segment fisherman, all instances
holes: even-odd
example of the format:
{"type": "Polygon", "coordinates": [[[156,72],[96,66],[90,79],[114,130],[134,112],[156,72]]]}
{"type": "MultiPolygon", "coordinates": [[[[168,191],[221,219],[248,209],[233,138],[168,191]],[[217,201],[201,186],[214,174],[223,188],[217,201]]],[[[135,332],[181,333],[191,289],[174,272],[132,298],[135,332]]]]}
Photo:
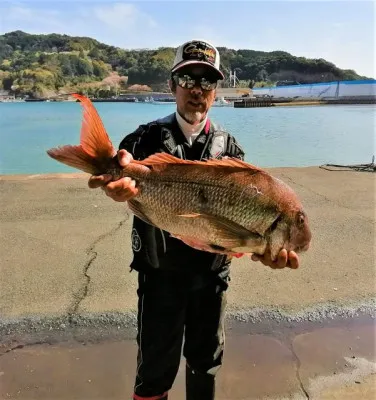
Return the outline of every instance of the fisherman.
{"type": "MultiPolygon", "coordinates": [[[[163,231],[142,221],[135,216],[131,235],[133,254],[131,269],[138,271],[138,332],[137,336],[138,350],[136,375],[133,400],[149,399],[158,400],[167,399],[179,368],[182,347],[184,342],[183,353],[186,360],[186,400],[213,400],[215,395],[215,376],[222,363],[224,347],[224,316],[231,258],[225,256],[194,249],[163,231]]],[[[244,152],[233,136],[208,118],[208,112],[216,97],[216,88],[219,80],[223,80],[224,76],[220,69],[220,56],[218,50],[206,40],[191,40],[181,45],[177,50],[171,71],[169,86],[176,99],[177,111],[164,118],[141,125],[122,140],[117,156],[120,165],[124,167],[133,159],[142,160],[154,153],[165,152],[183,159],[196,160],[228,156],[244,159],[244,152]]],[[[126,177],[112,182],[108,174],[89,178],[89,187],[94,188],[102,187],[107,196],[118,202],[125,202],[138,194],[137,182],[126,177]]],[[[299,260],[296,254],[282,249],[276,261],[271,260],[270,254],[259,256],[253,255],[252,259],[272,268],[298,268],[299,260]]]]}

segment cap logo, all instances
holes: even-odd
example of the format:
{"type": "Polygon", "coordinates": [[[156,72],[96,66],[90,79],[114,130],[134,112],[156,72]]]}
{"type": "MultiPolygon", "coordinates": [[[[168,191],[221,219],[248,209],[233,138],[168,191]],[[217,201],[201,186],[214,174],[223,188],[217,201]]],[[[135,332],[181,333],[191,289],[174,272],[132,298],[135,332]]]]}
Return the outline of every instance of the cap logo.
{"type": "Polygon", "coordinates": [[[205,61],[213,64],[215,63],[216,53],[214,48],[205,43],[201,42],[191,42],[183,48],[183,60],[196,60],[205,61]]]}

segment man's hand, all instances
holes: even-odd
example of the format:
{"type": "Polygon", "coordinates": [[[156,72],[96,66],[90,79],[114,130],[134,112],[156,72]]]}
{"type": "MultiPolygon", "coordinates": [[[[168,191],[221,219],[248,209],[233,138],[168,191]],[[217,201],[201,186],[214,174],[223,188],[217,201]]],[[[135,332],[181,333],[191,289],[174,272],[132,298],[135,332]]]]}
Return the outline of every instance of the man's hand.
{"type": "Polygon", "coordinates": [[[282,269],[286,267],[293,269],[297,269],[299,266],[299,258],[297,254],[293,251],[286,252],[288,251],[286,249],[282,249],[279,253],[277,258],[274,262],[271,257],[270,251],[267,251],[263,256],[254,254],[251,257],[253,261],[259,261],[266,266],[268,266],[274,269],[282,269]]]}
{"type": "MultiPolygon", "coordinates": [[[[136,182],[129,177],[125,177],[115,181],[112,181],[112,175],[106,174],[102,174],[104,175],[91,176],[88,182],[88,186],[91,188],[97,188],[101,187],[105,192],[107,196],[118,202],[124,202],[129,200],[138,194],[138,190],[136,187],[136,182]]],[[[126,167],[133,159],[132,155],[125,150],[120,150],[117,155],[120,167],[126,167]]]]}

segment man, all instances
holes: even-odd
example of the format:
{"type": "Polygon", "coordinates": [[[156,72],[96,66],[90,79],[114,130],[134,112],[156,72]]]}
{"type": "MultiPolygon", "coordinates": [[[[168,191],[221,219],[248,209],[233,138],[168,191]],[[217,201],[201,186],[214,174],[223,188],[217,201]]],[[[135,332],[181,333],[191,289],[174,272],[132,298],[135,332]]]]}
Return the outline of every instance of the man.
{"type": "MultiPolygon", "coordinates": [[[[158,400],[167,399],[169,390],[172,386],[180,364],[181,350],[184,341],[183,353],[186,359],[186,399],[191,400],[213,400],[215,392],[215,376],[222,363],[224,344],[223,322],[229,271],[230,259],[225,256],[194,249],[165,232],[134,217],[132,233],[133,261],[130,267],[138,271],[138,344],[137,373],[134,391],[134,400],[151,399],[158,400]]],[[[233,137],[208,119],[208,112],[215,99],[217,82],[225,77],[220,70],[220,57],[217,49],[205,40],[191,40],[178,48],[171,72],[170,88],[176,99],[177,109],[175,113],[164,118],[141,126],[134,132],[125,137],[121,143],[118,158],[120,165],[125,166],[134,158],[141,159],[158,152],[166,152],[183,159],[220,158],[224,156],[243,158],[244,152],[233,137]]],[[[90,177],[89,186],[93,188],[102,187],[107,195],[116,201],[124,202],[138,194],[137,184],[128,177],[112,182],[111,177],[103,175],[90,177]]],[[[282,250],[277,260],[272,262],[269,254],[253,258],[273,268],[298,267],[298,258],[295,253],[282,250]]]]}

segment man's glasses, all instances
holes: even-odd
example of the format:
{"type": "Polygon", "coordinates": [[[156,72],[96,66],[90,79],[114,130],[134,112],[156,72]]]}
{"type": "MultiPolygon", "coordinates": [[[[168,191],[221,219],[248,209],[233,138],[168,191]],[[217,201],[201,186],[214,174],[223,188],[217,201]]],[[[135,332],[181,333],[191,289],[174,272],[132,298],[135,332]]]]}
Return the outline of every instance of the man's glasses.
{"type": "Polygon", "coordinates": [[[197,84],[199,84],[202,89],[206,91],[214,90],[217,86],[218,81],[213,78],[203,77],[193,77],[187,74],[182,75],[174,74],[173,78],[176,84],[182,88],[191,89],[197,84]]]}

